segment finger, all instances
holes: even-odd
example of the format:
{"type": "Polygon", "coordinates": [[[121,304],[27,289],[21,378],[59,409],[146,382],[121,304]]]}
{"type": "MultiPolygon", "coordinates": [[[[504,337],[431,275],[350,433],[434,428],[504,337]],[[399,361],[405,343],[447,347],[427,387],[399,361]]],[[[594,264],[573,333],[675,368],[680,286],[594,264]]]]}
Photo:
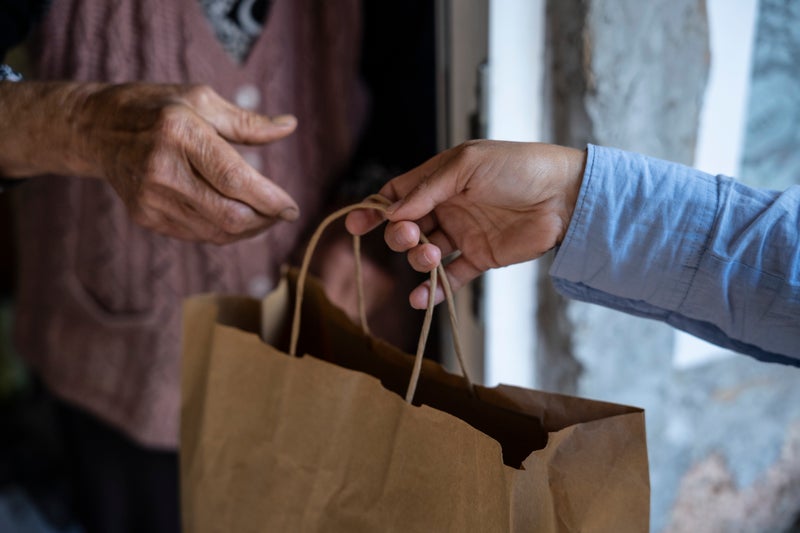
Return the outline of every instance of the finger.
{"type": "Polygon", "coordinates": [[[181,196],[171,191],[164,191],[164,194],[154,196],[150,202],[152,207],[160,211],[177,223],[191,230],[195,235],[195,240],[200,240],[217,244],[225,244],[254,236],[273,224],[275,220],[258,213],[248,206],[238,201],[229,199],[221,196],[206,186],[210,192],[212,208],[195,202],[191,198],[181,196]]]}
{"type": "Polygon", "coordinates": [[[403,198],[413,190],[420,182],[424,180],[442,166],[447,159],[448,152],[443,152],[431,158],[422,164],[392,179],[383,186],[379,192],[380,195],[394,202],[403,198]]]}
{"type": "Polygon", "coordinates": [[[289,135],[296,129],[297,119],[291,115],[281,115],[271,118],[236,106],[218,95],[213,89],[201,85],[190,89],[185,98],[198,115],[211,124],[223,138],[232,142],[246,144],[262,144],[278,140],[289,135]]]}
{"type": "Polygon", "coordinates": [[[199,242],[203,240],[192,231],[164,217],[155,227],[148,228],[169,237],[176,238],[183,241],[190,242],[199,242]]]}
{"type": "Polygon", "coordinates": [[[189,163],[181,157],[164,157],[163,155],[158,158],[164,165],[154,169],[154,173],[148,176],[145,186],[137,198],[137,202],[140,206],[151,207],[174,217],[179,216],[180,220],[200,234],[198,239],[217,243],[229,242],[254,235],[276,222],[274,217],[265,216],[243,202],[222,195],[189,163]]]}
{"type": "MultiPolygon", "coordinates": [[[[480,275],[482,271],[478,269],[463,257],[459,257],[444,268],[448,278],[452,291],[456,291],[480,275]]],[[[429,292],[429,282],[426,282],[414,289],[409,296],[409,300],[412,306],[417,309],[425,309],[427,306],[427,300],[429,292]]],[[[436,305],[444,300],[444,290],[438,285],[434,301],[436,305]]]]}
{"type": "Polygon", "coordinates": [[[186,201],[182,202],[181,210],[185,220],[197,226],[197,230],[209,240],[213,242],[229,242],[257,234],[275,223],[277,219],[262,215],[240,201],[226,198],[214,193],[210,203],[214,207],[200,206],[186,201]]]}
{"type": "Polygon", "coordinates": [[[372,209],[366,209],[353,211],[346,216],[345,225],[348,231],[354,235],[364,235],[378,226],[385,220],[382,214],[376,210],[372,209]]]}
{"type": "Polygon", "coordinates": [[[193,143],[187,151],[187,155],[191,164],[204,179],[220,194],[249,206],[258,213],[267,217],[275,217],[289,221],[295,220],[299,215],[299,208],[292,198],[281,188],[247,164],[233,147],[219,137],[205,134],[201,136],[197,143],[193,143]]]}
{"type": "Polygon", "coordinates": [[[270,143],[286,137],[295,131],[297,124],[297,119],[292,115],[279,115],[271,118],[263,115],[234,107],[226,112],[212,116],[203,116],[212,124],[222,137],[231,142],[250,145],[270,143]]]}
{"type": "Polygon", "coordinates": [[[420,241],[420,229],[414,222],[406,221],[401,221],[388,224],[384,232],[384,239],[391,250],[398,252],[404,252],[418,245],[420,241]]]}
{"type": "Polygon", "coordinates": [[[415,223],[407,221],[401,221],[387,225],[384,237],[387,244],[393,251],[400,252],[408,251],[408,261],[415,270],[422,272],[428,272],[440,262],[442,257],[450,254],[456,251],[456,247],[448,237],[442,231],[437,231],[427,237],[428,243],[420,243],[420,229],[415,223]]]}
{"type": "Polygon", "coordinates": [[[410,265],[418,272],[427,273],[434,269],[441,261],[442,254],[439,248],[432,244],[421,244],[409,250],[407,254],[407,258],[410,265]]]}
{"type": "Polygon", "coordinates": [[[443,231],[435,231],[427,236],[428,241],[439,249],[443,257],[445,257],[459,250],[458,248],[443,231]]]}
{"type": "Polygon", "coordinates": [[[390,181],[387,185],[390,194],[394,195],[398,200],[388,208],[386,217],[391,221],[420,219],[432,212],[437,206],[460,193],[462,189],[457,171],[448,164],[450,151],[438,155],[422,165],[390,181]]]}
{"type": "Polygon", "coordinates": [[[430,234],[436,230],[439,225],[437,219],[434,215],[428,215],[420,219],[412,221],[404,220],[400,220],[397,222],[389,222],[386,229],[397,224],[406,222],[415,224],[419,228],[419,232],[426,235],[430,234]]]}
{"type": "MultiPolygon", "coordinates": [[[[442,154],[438,154],[418,167],[393,179],[383,186],[378,194],[384,197],[393,203],[402,198],[418,184],[418,182],[440,165],[442,154]]],[[[362,235],[372,230],[386,220],[386,215],[376,210],[357,210],[347,215],[345,225],[349,232],[355,235],[362,235]]],[[[424,224],[431,228],[435,225],[426,220],[424,224]]],[[[422,230],[425,231],[425,225],[422,230]]]]}
{"type": "Polygon", "coordinates": [[[152,208],[141,209],[132,214],[132,218],[141,226],[164,235],[192,242],[200,240],[191,228],[177,222],[171,217],[159,210],[152,208]]]}
{"type": "MultiPolygon", "coordinates": [[[[447,151],[435,156],[416,168],[391,180],[382,187],[378,194],[394,203],[403,198],[431,173],[441,166],[447,151]]],[[[348,215],[345,223],[349,232],[358,235],[362,235],[372,230],[388,217],[374,210],[357,210],[348,215]]],[[[400,220],[401,217],[392,217],[392,220],[400,220]]],[[[425,224],[430,224],[426,219],[425,224]]],[[[422,231],[426,231],[425,225],[422,231]]],[[[411,221],[416,219],[407,218],[411,221]]]]}
{"type": "MultiPolygon", "coordinates": [[[[415,309],[426,309],[428,304],[428,299],[430,288],[430,281],[426,281],[421,284],[410,293],[409,298],[410,305],[415,309]]],[[[437,305],[446,299],[442,286],[437,284],[436,294],[434,300],[434,304],[437,305]]]]}

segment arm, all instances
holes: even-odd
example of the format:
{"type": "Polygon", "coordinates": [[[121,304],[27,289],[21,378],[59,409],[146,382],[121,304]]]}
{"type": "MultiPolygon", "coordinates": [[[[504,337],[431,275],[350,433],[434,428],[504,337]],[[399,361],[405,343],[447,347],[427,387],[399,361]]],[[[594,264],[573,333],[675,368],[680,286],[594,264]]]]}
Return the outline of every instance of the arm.
{"type": "Polygon", "coordinates": [[[590,146],[582,188],[568,232],[556,255],[551,271],[555,286],[567,296],[665,322],[721,346],[752,355],[763,360],[798,364],[800,349],[800,186],[780,192],[753,189],[724,176],[714,176],[680,165],[617,150],[590,146]]]}
{"type": "Polygon", "coordinates": [[[297,206],[287,193],[245,163],[230,143],[260,144],[275,141],[292,133],[297,122],[292,116],[283,116],[272,119],[236,108],[207,87],[137,83],[120,85],[59,82],[0,82],[0,175],[11,179],[51,173],[74,175],[107,180],[125,203],[133,218],[143,226],[183,239],[227,243],[256,234],[280,219],[293,220],[299,215],[297,206]]]}
{"type": "MultiPolygon", "coordinates": [[[[666,322],[711,341],[766,360],[797,363],[800,358],[800,240],[800,187],[782,193],[754,190],[723,177],[713,177],[683,166],[611,149],[590,146],[586,153],[540,144],[480,142],[448,151],[390,182],[381,192],[397,202],[390,211],[385,237],[392,249],[409,252],[409,261],[417,270],[431,270],[444,254],[458,251],[461,255],[446,268],[456,287],[488,269],[538,257],[548,249],[559,246],[551,273],[557,288],[567,295],[666,322]],[[429,233],[435,246],[419,244],[419,231],[429,233]]],[[[364,232],[380,221],[376,214],[362,212],[351,216],[347,225],[352,232],[364,232]]],[[[421,307],[428,290],[423,285],[410,295],[414,307],[421,307]]]]}

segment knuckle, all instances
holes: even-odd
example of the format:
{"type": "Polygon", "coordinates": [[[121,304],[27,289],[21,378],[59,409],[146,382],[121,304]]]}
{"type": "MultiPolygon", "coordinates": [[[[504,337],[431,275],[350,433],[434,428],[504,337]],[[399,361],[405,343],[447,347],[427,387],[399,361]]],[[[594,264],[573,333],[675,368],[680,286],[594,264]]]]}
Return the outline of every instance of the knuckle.
{"type": "Polygon", "coordinates": [[[155,125],[155,142],[156,146],[165,143],[172,144],[185,138],[189,130],[190,116],[185,106],[178,104],[168,104],[161,109],[155,125]]]}
{"type": "Polygon", "coordinates": [[[242,187],[245,181],[247,172],[238,161],[230,161],[228,162],[222,162],[218,174],[214,180],[220,190],[231,196],[236,196],[242,187]]]}
{"type": "Polygon", "coordinates": [[[217,93],[209,85],[201,84],[196,84],[189,87],[186,92],[185,98],[194,105],[201,107],[208,105],[218,97],[217,93]]]}
{"type": "Polygon", "coordinates": [[[409,248],[417,244],[419,239],[418,235],[415,231],[415,225],[412,223],[399,223],[394,225],[392,232],[392,237],[396,246],[405,249],[409,248]]]}
{"type": "Polygon", "coordinates": [[[130,216],[135,223],[143,227],[147,228],[152,229],[154,225],[152,218],[148,215],[147,210],[137,203],[135,203],[129,207],[129,212],[130,216]]]}
{"type": "Polygon", "coordinates": [[[431,187],[430,179],[426,178],[421,180],[420,182],[416,184],[410,194],[413,194],[416,198],[424,197],[428,195],[428,191],[431,187]]]}
{"type": "Polygon", "coordinates": [[[255,114],[245,110],[239,110],[235,120],[237,129],[242,132],[247,132],[256,131],[259,129],[260,125],[259,117],[255,114]]]}
{"type": "Polygon", "coordinates": [[[413,269],[419,272],[425,272],[429,271],[431,266],[430,263],[418,248],[414,248],[408,252],[407,256],[409,264],[411,265],[413,269]]]}
{"type": "Polygon", "coordinates": [[[156,188],[165,187],[169,188],[174,179],[172,173],[166,172],[164,166],[165,159],[159,150],[153,150],[144,157],[141,169],[141,174],[138,179],[139,183],[137,194],[139,201],[153,201],[157,195],[156,188]]]}
{"type": "Polygon", "coordinates": [[[396,252],[400,252],[405,251],[405,247],[402,242],[402,240],[396,227],[391,226],[387,226],[384,233],[384,239],[390,249],[396,252]]]}
{"type": "Polygon", "coordinates": [[[221,231],[229,237],[238,235],[248,230],[250,225],[250,209],[243,205],[234,205],[227,208],[222,214],[218,223],[221,231]]]}
{"type": "MultiPolygon", "coordinates": [[[[155,205],[156,201],[156,193],[148,186],[144,186],[139,188],[134,198],[136,209],[141,211],[146,210],[150,206],[155,205]]],[[[147,178],[150,180],[155,181],[157,175],[154,177],[147,178]]]]}
{"type": "Polygon", "coordinates": [[[482,144],[480,140],[468,140],[460,145],[460,150],[459,148],[458,155],[459,159],[467,160],[467,161],[479,158],[483,148],[482,144]]]}

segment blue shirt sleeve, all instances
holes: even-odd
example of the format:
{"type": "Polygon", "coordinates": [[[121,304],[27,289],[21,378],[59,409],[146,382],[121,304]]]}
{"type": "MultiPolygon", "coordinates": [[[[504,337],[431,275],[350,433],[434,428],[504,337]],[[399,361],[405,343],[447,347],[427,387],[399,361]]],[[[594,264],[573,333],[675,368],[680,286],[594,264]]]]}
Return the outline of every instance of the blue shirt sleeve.
{"type": "Polygon", "coordinates": [[[664,322],[716,344],[763,360],[800,366],[800,187],[794,186],[783,192],[753,189],[725,176],[713,176],[688,167],[615,149],[589,145],[583,183],[570,225],[550,271],[555,287],[566,296],[664,322]]]}

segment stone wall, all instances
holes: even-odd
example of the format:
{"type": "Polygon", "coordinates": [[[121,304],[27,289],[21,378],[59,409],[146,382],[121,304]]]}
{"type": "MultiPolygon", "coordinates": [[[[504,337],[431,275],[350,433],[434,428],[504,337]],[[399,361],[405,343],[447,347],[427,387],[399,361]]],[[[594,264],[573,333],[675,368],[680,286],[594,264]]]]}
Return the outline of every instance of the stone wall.
{"type": "MultiPolygon", "coordinates": [[[[541,339],[537,355],[538,387],[639,406],[646,409],[652,492],[652,532],[674,533],[791,531],[800,509],[800,372],[792,368],[760,363],[742,355],[687,369],[673,367],[673,331],[663,324],[560,298],[548,283],[546,259],[540,266],[538,324],[541,339]]],[[[551,59],[552,138],[556,142],[580,147],[589,142],[621,148],[692,165],[702,102],[710,60],[705,2],[696,0],[551,0],[548,5],[548,36],[551,59]]],[[[770,4],[790,3],[764,0],[762,10],[770,4]]],[[[797,85],[789,98],[800,99],[797,85]]],[[[796,136],[793,153],[800,153],[796,136]]],[[[792,27],[800,29],[800,17],[792,27]]],[[[766,37],[759,27],[759,40],[766,37]]],[[[796,119],[791,132],[798,132],[796,119]]]]}

